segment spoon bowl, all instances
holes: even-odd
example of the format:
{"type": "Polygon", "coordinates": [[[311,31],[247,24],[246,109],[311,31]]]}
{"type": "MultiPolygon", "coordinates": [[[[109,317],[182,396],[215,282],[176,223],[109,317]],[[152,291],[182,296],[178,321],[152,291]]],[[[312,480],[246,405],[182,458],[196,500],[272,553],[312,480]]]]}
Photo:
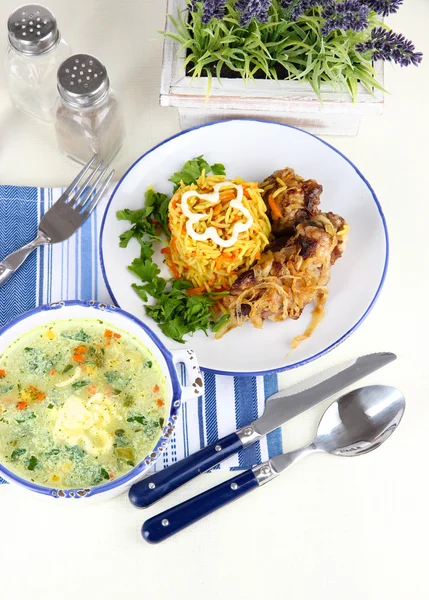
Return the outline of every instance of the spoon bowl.
{"type": "Polygon", "coordinates": [[[313,443],[316,450],[340,456],[355,456],[372,451],[377,448],[393,433],[400,422],[405,409],[405,399],[401,392],[393,387],[381,385],[361,387],[346,394],[330,405],[320,420],[316,438],[313,443]]]}

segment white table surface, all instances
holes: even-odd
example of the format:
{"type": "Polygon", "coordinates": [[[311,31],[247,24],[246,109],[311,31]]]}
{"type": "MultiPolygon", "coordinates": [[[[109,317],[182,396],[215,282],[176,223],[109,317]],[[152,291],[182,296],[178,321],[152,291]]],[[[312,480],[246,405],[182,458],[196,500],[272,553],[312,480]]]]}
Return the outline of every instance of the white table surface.
{"type": "MultiPolygon", "coordinates": [[[[428,446],[429,409],[428,320],[426,304],[428,296],[429,201],[427,180],[429,151],[429,4],[427,0],[407,0],[400,13],[388,22],[412,40],[427,55],[419,69],[386,68],[386,85],[392,94],[386,97],[384,116],[365,119],[358,138],[328,138],[357,164],[376,189],[388,220],[391,243],[391,262],[386,284],[377,305],[360,329],[336,350],[319,361],[279,378],[284,386],[352,356],[384,349],[396,352],[399,360],[364,382],[396,385],[407,397],[407,412],[397,433],[380,451],[351,460],[317,456],[308,458],[279,479],[158,546],[150,546],[139,537],[143,519],[228,477],[223,473],[204,475],[145,513],[132,509],[125,496],[94,506],[47,501],[9,486],[0,486],[0,597],[9,600],[153,598],[164,593],[180,600],[243,599],[273,597],[310,600],[320,597],[335,600],[426,600],[429,596],[428,554],[429,522],[428,446]]],[[[113,84],[123,96],[130,135],[115,164],[119,175],[145,150],[178,130],[176,110],[158,107],[162,41],[154,30],[163,28],[165,4],[162,0],[50,0],[49,4],[75,51],[93,52],[106,63],[113,84]]],[[[52,129],[16,112],[9,103],[3,73],[0,77],[0,184],[66,185],[77,169],[58,153],[52,129]]],[[[291,446],[312,437],[317,415],[313,414],[299,428],[297,422],[285,429],[291,446]]],[[[0,22],[5,36],[6,19],[18,2],[14,0],[0,1],[0,22]]]]}

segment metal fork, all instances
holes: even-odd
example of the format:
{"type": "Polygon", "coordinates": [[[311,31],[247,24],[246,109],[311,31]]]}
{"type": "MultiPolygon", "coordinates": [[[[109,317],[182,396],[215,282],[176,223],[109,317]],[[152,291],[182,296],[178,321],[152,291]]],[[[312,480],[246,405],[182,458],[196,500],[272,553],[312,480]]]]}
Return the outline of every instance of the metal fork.
{"type": "Polygon", "coordinates": [[[32,252],[38,247],[46,244],[63,242],[75,233],[83,224],[93,211],[113,176],[114,169],[105,177],[110,165],[104,165],[102,161],[93,156],[61,196],[43,217],[39,224],[37,237],[29,243],[6,257],[0,264],[0,287],[4,284],[15,272],[32,252]]]}

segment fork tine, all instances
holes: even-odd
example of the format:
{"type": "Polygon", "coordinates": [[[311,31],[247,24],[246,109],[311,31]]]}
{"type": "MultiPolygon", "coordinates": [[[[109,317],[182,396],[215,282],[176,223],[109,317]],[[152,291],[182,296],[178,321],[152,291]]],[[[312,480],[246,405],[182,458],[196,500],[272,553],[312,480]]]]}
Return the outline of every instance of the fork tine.
{"type": "Polygon", "coordinates": [[[89,205],[92,200],[93,195],[96,193],[98,185],[103,178],[105,174],[110,167],[110,162],[98,173],[97,179],[89,185],[88,183],[87,189],[89,193],[85,193],[85,198],[78,202],[76,208],[78,205],[81,209],[81,212],[84,212],[85,208],[89,205]]]}
{"type": "Polygon", "coordinates": [[[96,177],[99,170],[103,165],[103,161],[100,160],[82,183],[76,191],[71,199],[70,198],[69,204],[75,209],[80,205],[82,201],[87,197],[91,190],[90,185],[93,179],[96,177]]]}
{"type": "Polygon", "coordinates": [[[94,162],[97,157],[95,154],[86,164],[77,176],[67,188],[64,192],[64,196],[69,196],[74,190],[76,186],[78,186],[80,182],[83,178],[94,162]]]}
{"type": "Polygon", "coordinates": [[[95,208],[98,202],[102,196],[105,190],[109,184],[115,172],[113,169],[109,174],[107,178],[101,186],[100,188],[95,194],[93,198],[85,208],[83,212],[89,216],[95,208]]]}

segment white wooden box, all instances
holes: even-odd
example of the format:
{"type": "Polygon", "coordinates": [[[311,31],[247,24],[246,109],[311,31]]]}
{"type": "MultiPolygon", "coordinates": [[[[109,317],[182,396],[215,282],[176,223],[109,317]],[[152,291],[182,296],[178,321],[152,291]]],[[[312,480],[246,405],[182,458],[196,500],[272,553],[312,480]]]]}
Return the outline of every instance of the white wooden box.
{"type": "MultiPolygon", "coordinates": [[[[253,118],[278,121],[299,127],[315,134],[350,135],[357,135],[362,116],[382,114],[384,94],[375,88],[373,96],[361,86],[356,104],[352,102],[348,93],[335,93],[329,85],[322,86],[323,106],[309,84],[290,81],[256,80],[246,83],[240,79],[223,78],[221,83],[213,77],[211,95],[206,98],[207,78],[193,79],[186,75],[183,65],[184,59],[179,53],[180,45],[169,37],[165,37],[164,45],[160,102],[162,106],[177,107],[179,114],[180,124],[183,129],[214,121],[235,118],[253,118]]],[[[187,0],[167,0],[167,12],[175,16],[178,8],[185,11],[187,0]]],[[[383,85],[383,62],[375,63],[379,82],[383,85]]],[[[167,17],[166,30],[171,32],[175,30],[167,17]]]]}

